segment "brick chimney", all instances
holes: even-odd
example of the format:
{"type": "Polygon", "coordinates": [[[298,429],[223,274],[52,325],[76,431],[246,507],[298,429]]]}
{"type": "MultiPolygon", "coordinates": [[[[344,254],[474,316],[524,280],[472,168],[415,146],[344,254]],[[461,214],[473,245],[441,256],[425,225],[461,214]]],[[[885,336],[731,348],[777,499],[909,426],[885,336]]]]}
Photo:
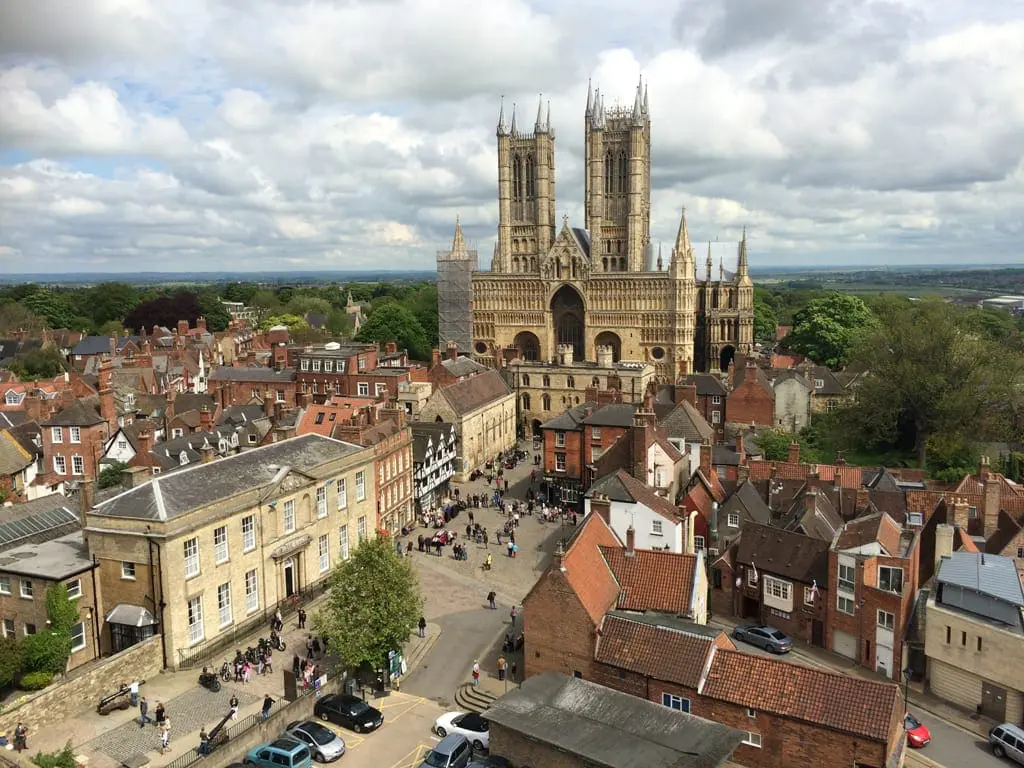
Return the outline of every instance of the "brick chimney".
{"type": "Polygon", "coordinates": [[[696,407],[697,391],[696,385],[691,384],[674,385],[673,398],[674,403],[678,405],[685,401],[696,407]]]}
{"type": "Polygon", "coordinates": [[[441,359],[441,354],[439,349],[435,348],[432,349],[431,368],[435,368],[440,365],[441,359]]]}
{"type": "Polygon", "coordinates": [[[137,436],[137,441],[139,448],[139,454],[143,456],[148,456],[152,450],[153,444],[153,432],[148,429],[142,429],[137,436]]]}
{"type": "Polygon", "coordinates": [[[389,355],[396,354],[398,350],[397,343],[394,341],[390,341],[385,343],[385,354],[389,355]]]}
{"type": "Polygon", "coordinates": [[[649,485],[647,473],[647,448],[649,441],[650,422],[647,417],[648,411],[639,408],[635,413],[631,430],[631,475],[642,484],[649,485]]]}
{"type": "Polygon", "coordinates": [[[275,424],[281,421],[284,413],[284,403],[280,402],[274,401],[272,406],[273,408],[273,417],[275,424]]]}
{"type": "Polygon", "coordinates": [[[870,492],[868,488],[863,487],[859,487],[856,491],[855,511],[860,514],[867,509],[870,503],[870,492]]]}
{"type": "Polygon", "coordinates": [[[804,499],[805,509],[808,514],[815,514],[817,507],[817,503],[818,489],[815,487],[809,487],[804,495],[804,499]]]}
{"type": "Polygon", "coordinates": [[[985,478],[983,486],[982,533],[987,539],[995,533],[998,527],[998,520],[1001,503],[1001,487],[999,476],[994,473],[988,473],[985,478]]]}
{"type": "Polygon", "coordinates": [[[207,432],[212,432],[213,426],[213,414],[209,407],[204,405],[200,410],[200,430],[207,432]]]}
{"type": "Polygon", "coordinates": [[[149,479],[151,470],[147,467],[138,466],[134,467],[127,467],[121,472],[120,479],[122,488],[128,490],[140,486],[149,479]]]}
{"type": "Polygon", "coordinates": [[[199,316],[196,322],[196,326],[198,330],[205,331],[207,330],[207,324],[205,316],[199,316]]]}
{"type": "Polygon", "coordinates": [[[447,356],[449,360],[455,360],[458,358],[459,354],[457,343],[453,341],[449,341],[446,346],[446,350],[447,356]]]}
{"type": "Polygon", "coordinates": [[[100,415],[108,424],[112,433],[118,429],[117,413],[112,382],[112,364],[109,358],[101,361],[98,378],[100,409],[100,415]]]}
{"type": "Polygon", "coordinates": [[[176,329],[179,336],[187,336],[189,329],[189,324],[187,320],[178,320],[176,329]]]}
{"type": "Polygon", "coordinates": [[[80,520],[84,528],[86,515],[91,509],[93,505],[94,498],[95,480],[88,478],[81,481],[79,488],[79,500],[80,520]]]}
{"type": "Polygon", "coordinates": [[[966,534],[969,529],[969,505],[966,499],[959,497],[955,497],[952,502],[953,510],[953,523],[966,534]]]}
{"type": "Polygon", "coordinates": [[[596,514],[603,519],[606,524],[611,527],[610,512],[611,505],[609,498],[603,494],[596,494],[591,498],[590,505],[591,514],[596,514]]]}
{"type": "Polygon", "coordinates": [[[160,325],[154,324],[152,328],[152,337],[159,338],[161,334],[160,325]]]}
{"type": "Polygon", "coordinates": [[[39,422],[43,420],[43,402],[42,398],[34,394],[27,394],[23,401],[27,420],[39,422]]]}
{"type": "Polygon", "coordinates": [[[819,474],[816,470],[808,473],[806,480],[807,487],[817,489],[822,487],[822,482],[819,474]]]}
{"type": "Polygon", "coordinates": [[[304,392],[299,395],[299,406],[304,409],[308,409],[312,403],[312,397],[311,393],[304,392]]]}
{"type": "Polygon", "coordinates": [[[108,352],[110,356],[115,356],[117,349],[117,336],[110,336],[108,339],[108,352]]]}
{"type": "Polygon", "coordinates": [[[631,557],[635,556],[635,530],[631,524],[627,529],[626,536],[625,554],[627,557],[631,557]]]}
{"type": "Polygon", "coordinates": [[[984,483],[990,474],[989,456],[981,456],[979,462],[979,469],[978,474],[980,482],[984,483]]]}
{"type": "Polygon", "coordinates": [[[743,434],[740,431],[735,438],[735,451],[738,457],[738,462],[741,466],[745,463],[746,457],[743,434]]]}
{"type": "Polygon", "coordinates": [[[700,447],[700,463],[699,468],[706,478],[710,479],[712,471],[712,447],[709,439],[704,438],[700,447]]]}
{"type": "Polygon", "coordinates": [[[552,565],[560,571],[564,571],[564,564],[563,566],[565,551],[563,542],[559,541],[553,554],[552,561],[552,565]]]}
{"type": "Polygon", "coordinates": [[[945,524],[938,524],[935,530],[934,571],[937,575],[943,557],[951,557],[953,550],[954,536],[955,530],[953,526],[945,524]]]}
{"type": "Polygon", "coordinates": [[[216,458],[216,450],[213,446],[207,445],[203,445],[200,450],[201,463],[212,463],[216,458]]]}
{"type": "Polygon", "coordinates": [[[796,442],[791,442],[788,447],[787,461],[790,463],[799,463],[800,459],[800,444],[796,442]]]}

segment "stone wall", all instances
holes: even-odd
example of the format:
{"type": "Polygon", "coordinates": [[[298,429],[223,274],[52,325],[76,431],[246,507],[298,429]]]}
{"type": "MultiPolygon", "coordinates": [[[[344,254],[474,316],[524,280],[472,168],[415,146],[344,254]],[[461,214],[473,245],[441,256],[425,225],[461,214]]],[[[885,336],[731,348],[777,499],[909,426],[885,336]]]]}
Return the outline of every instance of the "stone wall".
{"type": "Polygon", "coordinates": [[[162,668],[161,636],[156,635],[115,655],[81,667],[73,671],[61,682],[38,692],[30,694],[6,707],[0,716],[0,732],[12,733],[18,722],[24,722],[31,732],[39,732],[47,727],[74,717],[83,711],[94,710],[100,698],[113,692],[120,682],[130,683],[133,679],[148,680],[159,674],[162,668]]]}

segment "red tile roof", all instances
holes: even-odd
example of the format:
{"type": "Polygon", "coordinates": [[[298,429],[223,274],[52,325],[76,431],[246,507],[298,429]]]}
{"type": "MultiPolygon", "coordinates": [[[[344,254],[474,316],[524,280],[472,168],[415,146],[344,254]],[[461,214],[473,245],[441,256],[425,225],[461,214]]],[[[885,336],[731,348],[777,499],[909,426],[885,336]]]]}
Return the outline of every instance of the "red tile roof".
{"type": "Polygon", "coordinates": [[[618,616],[608,615],[602,624],[595,650],[595,660],[618,668],[696,689],[708,657],[715,644],[715,636],[708,634],[699,635],[676,629],[649,625],[618,616]]]}
{"type": "Polygon", "coordinates": [[[324,404],[308,406],[296,430],[297,436],[312,433],[330,437],[335,427],[344,424],[349,424],[351,417],[366,408],[374,406],[375,400],[368,398],[336,398],[324,404]]]}
{"type": "Polygon", "coordinates": [[[621,589],[616,607],[622,610],[663,612],[683,616],[690,614],[697,556],[663,551],[635,550],[630,556],[620,545],[600,547],[600,552],[621,589]]]}
{"type": "Polygon", "coordinates": [[[585,518],[562,558],[562,572],[596,626],[607,611],[614,607],[620,591],[619,585],[602,555],[601,550],[606,547],[617,548],[621,546],[612,530],[599,515],[591,514],[585,518]]]}
{"type": "Polygon", "coordinates": [[[705,696],[867,738],[879,742],[887,742],[895,712],[902,712],[901,694],[897,685],[852,677],[775,659],[726,650],[718,650],[715,654],[704,686],[700,692],[705,696]]]}
{"type": "Polygon", "coordinates": [[[750,471],[749,476],[751,480],[765,480],[774,479],[785,480],[806,479],[810,472],[810,465],[780,461],[773,461],[755,460],[750,462],[749,467],[750,471]]]}

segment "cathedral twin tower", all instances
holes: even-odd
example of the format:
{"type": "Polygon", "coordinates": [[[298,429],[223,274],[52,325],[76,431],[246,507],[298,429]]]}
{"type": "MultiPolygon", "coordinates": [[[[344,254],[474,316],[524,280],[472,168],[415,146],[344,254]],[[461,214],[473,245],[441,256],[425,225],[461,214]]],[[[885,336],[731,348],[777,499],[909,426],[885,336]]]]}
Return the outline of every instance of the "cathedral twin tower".
{"type": "Polygon", "coordinates": [[[639,84],[631,108],[606,107],[601,91],[589,89],[584,117],[585,157],[585,227],[571,227],[565,216],[559,228],[555,220],[555,137],[550,120],[550,106],[540,102],[532,132],[520,131],[514,107],[507,123],[503,104],[497,124],[499,227],[490,271],[476,271],[477,254],[467,250],[458,223],[452,251],[437,254],[441,343],[453,342],[484,364],[495,366],[512,356],[535,360],[554,360],[559,346],[571,344],[575,361],[596,360],[598,346],[610,351],[614,360],[649,362],[664,382],[698,370],[723,370],[736,352],[749,353],[753,343],[753,285],[748,273],[745,234],[739,244],[736,273],[726,272],[721,264],[714,280],[709,245],[704,279],[697,279],[694,254],[683,212],[667,269],[650,244],[650,183],[651,127],[646,86],[639,84]]]}

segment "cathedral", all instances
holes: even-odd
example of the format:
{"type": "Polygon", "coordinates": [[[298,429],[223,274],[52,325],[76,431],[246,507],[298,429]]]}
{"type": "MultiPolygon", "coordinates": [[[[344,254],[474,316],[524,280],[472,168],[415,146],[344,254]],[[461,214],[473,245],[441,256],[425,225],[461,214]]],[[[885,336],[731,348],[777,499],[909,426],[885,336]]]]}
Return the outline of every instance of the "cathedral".
{"type": "Polygon", "coordinates": [[[753,286],[748,269],[745,231],[739,245],[735,272],[727,272],[720,261],[715,276],[709,243],[703,276],[699,277],[684,210],[667,264],[650,243],[650,189],[651,128],[646,87],[638,85],[632,108],[606,108],[600,90],[589,90],[584,118],[585,151],[585,227],[555,221],[555,137],[550,124],[550,106],[539,105],[532,132],[519,128],[514,107],[508,122],[502,105],[497,123],[499,214],[498,235],[489,272],[477,269],[477,252],[468,250],[458,223],[451,251],[438,253],[439,320],[442,344],[453,342],[484,365],[496,366],[513,357],[537,361],[556,360],[560,348],[571,349],[576,361],[596,361],[600,352],[616,361],[649,362],[662,382],[695,372],[725,370],[736,353],[749,353],[753,345],[753,286]]]}

